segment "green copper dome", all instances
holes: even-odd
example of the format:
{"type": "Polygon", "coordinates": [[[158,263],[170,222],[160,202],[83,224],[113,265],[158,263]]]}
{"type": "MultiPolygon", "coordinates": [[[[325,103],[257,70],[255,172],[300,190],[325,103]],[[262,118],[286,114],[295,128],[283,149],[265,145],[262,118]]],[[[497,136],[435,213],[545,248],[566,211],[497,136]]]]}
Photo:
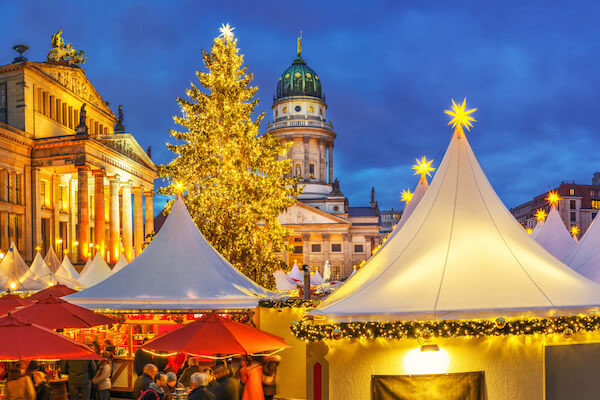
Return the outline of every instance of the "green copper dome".
{"type": "Polygon", "coordinates": [[[302,58],[298,57],[294,61],[291,66],[286,69],[279,78],[277,85],[277,89],[276,100],[290,96],[307,96],[322,99],[321,80],[314,70],[307,66],[305,62],[302,58]]]}

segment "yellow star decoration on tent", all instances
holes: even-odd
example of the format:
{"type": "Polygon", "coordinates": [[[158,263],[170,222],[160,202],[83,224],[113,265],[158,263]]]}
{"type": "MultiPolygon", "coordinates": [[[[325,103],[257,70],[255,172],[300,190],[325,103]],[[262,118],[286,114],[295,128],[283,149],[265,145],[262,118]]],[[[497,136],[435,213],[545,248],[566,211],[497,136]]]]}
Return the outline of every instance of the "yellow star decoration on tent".
{"type": "Polygon", "coordinates": [[[545,199],[549,202],[550,206],[556,205],[556,207],[561,199],[557,192],[555,191],[550,191],[545,199]]]}
{"type": "Polygon", "coordinates": [[[433,160],[431,160],[427,161],[425,156],[423,156],[421,160],[417,159],[416,160],[417,164],[412,166],[412,169],[415,170],[414,176],[415,175],[419,175],[424,176],[426,175],[431,176],[430,172],[434,172],[435,168],[431,167],[433,160]]]}
{"type": "Polygon", "coordinates": [[[409,190],[403,190],[401,193],[401,201],[406,202],[406,205],[408,205],[412,199],[412,198],[414,194],[409,190]]]}
{"type": "Polygon", "coordinates": [[[445,113],[453,117],[447,125],[452,125],[453,128],[463,131],[463,127],[466,127],[469,132],[472,126],[471,122],[477,122],[474,118],[469,115],[478,110],[474,108],[470,110],[466,110],[466,97],[461,104],[458,106],[452,98],[452,111],[448,110],[444,110],[445,113]]]}
{"type": "Polygon", "coordinates": [[[544,221],[547,215],[545,209],[541,208],[537,210],[536,211],[534,215],[536,217],[537,221],[544,221]]]}
{"type": "Polygon", "coordinates": [[[227,24],[222,24],[222,25],[219,29],[220,33],[219,37],[224,37],[225,39],[229,39],[233,38],[233,30],[235,30],[235,27],[231,27],[228,22],[227,24]]]}
{"type": "Polygon", "coordinates": [[[526,228],[526,232],[529,234],[531,234],[533,231],[533,229],[531,228],[526,228]]]}
{"type": "Polygon", "coordinates": [[[572,226],[570,230],[572,236],[575,237],[579,234],[580,230],[577,226],[572,226]]]}

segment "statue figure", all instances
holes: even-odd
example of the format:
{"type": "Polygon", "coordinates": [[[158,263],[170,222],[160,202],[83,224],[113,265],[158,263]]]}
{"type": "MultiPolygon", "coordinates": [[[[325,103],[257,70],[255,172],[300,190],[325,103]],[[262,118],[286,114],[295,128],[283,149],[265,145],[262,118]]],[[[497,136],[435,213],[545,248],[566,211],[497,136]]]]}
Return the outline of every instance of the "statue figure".
{"type": "Polygon", "coordinates": [[[371,203],[374,203],[375,199],[375,190],[373,185],[371,192],[371,203]]]}
{"type": "Polygon", "coordinates": [[[86,124],[86,105],[85,103],[81,106],[80,111],[80,119],[79,123],[76,128],[76,133],[79,134],[87,134],[88,132],[88,128],[86,124]]]}
{"type": "Polygon", "coordinates": [[[69,61],[73,63],[85,63],[87,58],[83,50],[76,50],[70,42],[65,46],[64,38],[63,40],[62,35],[62,26],[57,33],[53,34],[51,41],[52,48],[47,54],[47,60],[56,62],[61,61],[69,61]]]}
{"type": "Polygon", "coordinates": [[[338,178],[336,178],[332,184],[332,193],[340,193],[340,183],[338,178]]]}
{"type": "Polygon", "coordinates": [[[118,117],[117,122],[114,126],[114,129],[115,133],[123,133],[125,132],[125,128],[123,124],[123,112],[122,105],[118,105],[118,117]]]}
{"type": "Polygon", "coordinates": [[[148,147],[146,152],[149,158],[153,157],[152,156],[152,146],[148,146],[148,147]]]}
{"type": "Polygon", "coordinates": [[[302,45],[302,30],[300,33],[300,37],[297,38],[297,55],[299,59],[301,57],[302,45]]]}

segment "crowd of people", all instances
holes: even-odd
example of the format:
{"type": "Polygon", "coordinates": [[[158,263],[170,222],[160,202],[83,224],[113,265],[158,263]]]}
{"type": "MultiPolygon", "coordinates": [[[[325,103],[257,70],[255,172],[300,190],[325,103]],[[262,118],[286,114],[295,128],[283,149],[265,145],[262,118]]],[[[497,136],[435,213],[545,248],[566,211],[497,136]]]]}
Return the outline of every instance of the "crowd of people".
{"type": "MultiPolygon", "coordinates": [[[[153,363],[148,363],[143,366],[141,372],[134,383],[133,398],[140,400],[171,400],[180,393],[188,393],[188,400],[272,400],[276,390],[276,375],[279,357],[275,356],[267,357],[256,357],[246,356],[241,362],[240,367],[234,371],[230,362],[223,360],[219,361],[211,368],[201,368],[198,358],[188,357],[176,373],[171,371],[166,373],[153,363]]],[[[143,358],[148,359],[147,353],[143,358]]]]}

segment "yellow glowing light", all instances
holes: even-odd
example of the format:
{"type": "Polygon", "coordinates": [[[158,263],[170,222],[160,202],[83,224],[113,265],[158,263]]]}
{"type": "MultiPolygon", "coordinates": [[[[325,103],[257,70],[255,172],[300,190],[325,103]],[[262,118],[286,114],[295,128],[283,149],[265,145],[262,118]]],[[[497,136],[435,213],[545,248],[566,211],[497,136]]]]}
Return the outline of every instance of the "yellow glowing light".
{"type": "Polygon", "coordinates": [[[231,27],[228,22],[227,24],[222,24],[222,25],[219,29],[220,34],[219,37],[224,37],[225,39],[229,39],[233,38],[233,30],[235,30],[235,27],[231,27]]]}
{"type": "Polygon", "coordinates": [[[58,244],[62,244],[63,242],[64,241],[60,238],[58,238],[57,241],[58,244]]]}
{"type": "Polygon", "coordinates": [[[466,111],[466,97],[461,105],[457,105],[453,99],[452,100],[453,108],[452,106],[452,111],[448,110],[444,110],[445,113],[453,117],[447,125],[452,125],[452,127],[461,131],[462,131],[465,126],[469,132],[472,126],[471,122],[477,122],[474,118],[469,115],[477,110],[477,107],[466,111]]]}
{"type": "Polygon", "coordinates": [[[35,249],[37,251],[41,251],[41,247],[40,246],[36,246],[35,249]]]}
{"type": "Polygon", "coordinates": [[[572,226],[570,230],[572,236],[574,236],[574,237],[578,235],[580,231],[580,229],[576,226],[572,226]]]}
{"type": "Polygon", "coordinates": [[[13,282],[11,282],[10,285],[10,289],[14,289],[16,288],[16,284],[13,282]]]}
{"type": "Polygon", "coordinates": [[[425,156],[423,156],[421,160],[417,159],[416,160],[417,164],[412,166],[412,169],[415,170],[414,176],[415,175],[419,175],[423,176],[428,175],[426,176],[431,176],[430,172],[434,172],[435,168],[431,167],[433,160],[431,160],[427,161],[425,156]]]}
{"type": "Polygon", "coordinates": [[[184,185],[180,182],[176,182],[175,185],[175,190],[177,194],[182,194],[184,191],[184,185]]]}
{"type": "Polygon", "coordinates": [[[403,190],[401,193],[401,201],[406,202],[406,205],[408,205],[412,199],[412,198],[414,194],[409,190],[403,190]]]}
{"type": "Polygon", "coordinates": [[[89,246],[90,248],[94,246],[94,244],[93,243],[89,243],[89,246]]]}
{"type": "Polygon", "coordinates": [[[448,370],[450,359],[448,353],[442,348],[437,347],[436,351],[432,345],[426,345],[429,347],[421,348],[416,348],[410,351],[405,355],[403,365],[404,363],[405,374],[437,374],[446,373],[448,370]]]}
{"type": "Polygon", "coordinates": [[[533,230],[532,228],[526,228],[526,232],[529,234],[531,234],[533,230]]]}
{"type": "Polygon", "coordinates": [[[534,215],[536,217],[537,221],[544,221],[547,216],[545,209],[541,208],[537,210],[534,215]]]}
{"type": "Polygon", "coordinates": [[[4,258],[5,254],[2,252],[0,252],[0,260],[4,258]]]}
{"type": "Polygon", "coordinates": [[[549,203],[551,206],[555,205],[559,205],[558,204],[561,199],[561,198],[556,191],[550,191],[547,196],[546,199],[549,203]]]}
{"type": "Polygon", "coordinates": [[[73,241],[73,245],[76,246],[80,245],[79,244],[79,242],[77,241],[73,241]]]}

